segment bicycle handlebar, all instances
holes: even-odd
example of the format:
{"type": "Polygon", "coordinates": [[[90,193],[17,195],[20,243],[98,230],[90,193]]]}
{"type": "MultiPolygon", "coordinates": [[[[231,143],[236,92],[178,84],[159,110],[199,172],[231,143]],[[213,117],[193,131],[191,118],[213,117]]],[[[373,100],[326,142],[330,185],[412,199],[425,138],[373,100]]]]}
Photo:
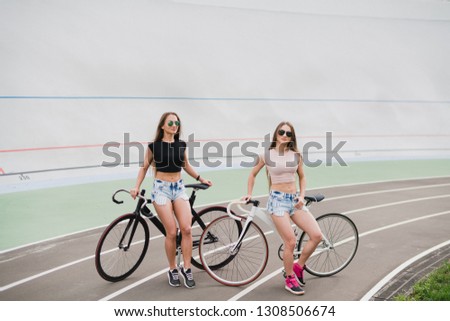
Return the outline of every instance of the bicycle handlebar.
{"type": "Polygon", "coordinates": [[[231,213],[231,206],[235,204],[239,204],[238,205],[239,210],[248,214],[250,213],[250,211],[245,209],[241,206],[241,204],[248,205],[246,204],[251,204],[256,207],[258,207],[260,202],[257,200],[251,200],[251,199],[247,201],[239,200],[231,201],[227,206],[227,213],[231,218],[235,220],[242,221],[242,218],[235,215],[231,213]]]}
{"type": "MultiPolygon", "coordinates": [[[[122,204],[123,202],[124,201],[120,201],[115,198],[116,194],[120,193],[121,192],[125,192],[129,194],[131,193],[127,190],[123,189],[119,189],[113,194],[112,199],[116,204],[122,204]]],[[[142,190],[140,195],[139,193],[137,196],[137,197],[144,201],[141,207],[141,210],[147,205],[148,201],[143,195],[144,193],[145,195],[145,190],[142,190]]]]}
{"type": "MultiPolygon", "coordinates": [[[[231,213],[231,206],[235,204],[246,204],[247,202],[239,200],[238,200],[230,202],[227,206],[227,212],[228,216],[235,220],[239,221],[243,220],[241,218],[231,213]]],[[[249,212],[245,210],[240,206],[239,206],[240,210],[242,210],[244,212],[249,212]]]]}
{"type": "MultiPolygon", "coordinates": [[[[202,184],[189,184],[184,186],[187,188],[193,188],[195,191],[200,190],[205,190],[209,188],[210,186],[206,184],[200,183],[202,184]]],[[[139,199],[143,200],[143,203],[140,209],[143,210],[145,206],[149,203],[150,200],[146,199],[143,195],[145,194],[145,189],[144,189],[137,195],[136,195],[139,199]]],[[[120,200],[116,200],[116,196],[118,193],[125,192],[129,194],[131,193],[128,190],[124,189],[119,189],[113,194],[112,199],[114,203],[118,204],[122,204],[124,202],[120,200]]]]}

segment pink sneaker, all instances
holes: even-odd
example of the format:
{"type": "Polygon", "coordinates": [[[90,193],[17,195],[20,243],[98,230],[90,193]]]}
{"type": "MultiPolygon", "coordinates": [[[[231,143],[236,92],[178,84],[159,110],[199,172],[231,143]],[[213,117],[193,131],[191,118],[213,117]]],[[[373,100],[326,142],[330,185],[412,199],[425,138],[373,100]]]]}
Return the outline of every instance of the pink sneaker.
{"type": "Polygon", "coordinates": [[[294,263],[293,268],[293,270],[298,281],[301,286],[305,286],[306,283],[305,282],[303,278],[304,267],[303,269],[298,263],[294,263]]]}
{"type": "Polygon", "coordinates": [[[305,293],[304,291],[299,285],[294,274],[290,276],[288,276],[286,277],[285,282],[285,289],[290,292],[296,295],[302,295],[305,293]]]}

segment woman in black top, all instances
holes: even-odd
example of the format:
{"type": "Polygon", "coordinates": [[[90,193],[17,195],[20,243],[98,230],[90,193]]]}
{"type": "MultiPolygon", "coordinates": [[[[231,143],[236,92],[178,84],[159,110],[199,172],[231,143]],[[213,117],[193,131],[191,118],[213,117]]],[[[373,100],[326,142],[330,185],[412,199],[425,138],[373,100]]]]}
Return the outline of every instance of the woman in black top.
{"type": "Polygon", "coordinates": [[[180,120],[177,114],[173,112],[167,112],[161,116],[154,141],[148,145],[143,165],[139,171],[135,188],[130,191],[133,198],[137,196],[150,164],[155,167],[155,178],[153,186],[152,198],[154,207],[166,230],[165,249],[169,264],[168,278],[170,286],[180,286],[179,274],[176,264],[176,242],[177,220],[182,236],[182,249],[184,265],[180,271],[186,287],[191,288],[195,287],[190,264],[192,254],[191,213],[190,207],[181,176],[181,169],[185,170],[187,174],[204,184],[213,185],[210,181],[201,177],[189,163],[185,142],[179,139],[181,128],[180,120]]]}

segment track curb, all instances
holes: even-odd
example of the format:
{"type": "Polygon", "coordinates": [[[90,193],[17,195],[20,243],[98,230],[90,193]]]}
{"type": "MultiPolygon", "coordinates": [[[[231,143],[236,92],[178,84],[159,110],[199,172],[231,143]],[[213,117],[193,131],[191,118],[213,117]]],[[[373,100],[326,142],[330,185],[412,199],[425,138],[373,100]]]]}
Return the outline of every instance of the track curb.
{"type": "Polygon", "coordinates": [[[396,271],[393,276],[389,277],[389,275],[381,281],[360,300],[377,301],[392,301],[394,297],[400,294],[407,294],[411,293],[413,285],[442,265],[443,261],[450,260],[450,240],[437,246],[437,248],[430,252],[423,255],[419,255],[416,260],[413,258],[411,263],[406,266],[398,272],[396,271]],[[373,291],[376,287],[378,290],[373,291]],[[368,293],[375,292],[372,294],[368,293]]]}

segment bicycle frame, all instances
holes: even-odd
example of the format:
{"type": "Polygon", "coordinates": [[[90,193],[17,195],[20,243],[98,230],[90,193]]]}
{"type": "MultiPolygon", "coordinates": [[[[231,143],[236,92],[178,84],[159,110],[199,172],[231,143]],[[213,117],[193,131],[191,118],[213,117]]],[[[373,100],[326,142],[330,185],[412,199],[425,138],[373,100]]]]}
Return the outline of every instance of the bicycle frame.
{"type": "Polygon", "coordinates": [[[242,222],[244,218],[231,214],[231,206],[235,204],[247,204],[251,203],[253,205],[250,211],[246,210],[239,205],[238,206],[240,210],[248,214],[243,228],[240,234],[238,239],[234,245],[230,250],[231,253],[235,253],[238,249],[247,232],[250,225],[254,221],[255,216],[259,218],[269,226],[273,231],[275,228],[273,224],[267,217],[265,213],[258,207],[260,202],[256,200],[253,200],[248,202],[237,200],[239,201],[234,201],[229,203],[227,207],[227,214],[233,219],[242,222]]]}

